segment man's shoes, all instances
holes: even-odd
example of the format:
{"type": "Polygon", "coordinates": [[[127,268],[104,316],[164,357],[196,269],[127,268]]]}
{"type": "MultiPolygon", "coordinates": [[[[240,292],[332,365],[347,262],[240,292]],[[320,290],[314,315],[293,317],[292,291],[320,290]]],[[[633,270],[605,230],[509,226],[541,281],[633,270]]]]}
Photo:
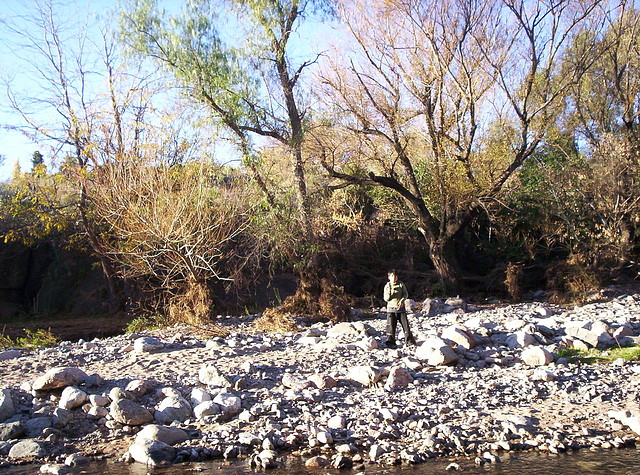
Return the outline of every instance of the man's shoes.
{"type": "Polygon", "coordinates": [[[397,345],[395,341],[393,340],[386,340],[384,344],[387,348],[394,349],[398,348],[397,347],[397,345]]]}
{"type": "Polygon", "coordinates": [[[414,337],[412,335],[412,337],[405,339],[405,346],[416,346],[416,341],[414,337]]]}

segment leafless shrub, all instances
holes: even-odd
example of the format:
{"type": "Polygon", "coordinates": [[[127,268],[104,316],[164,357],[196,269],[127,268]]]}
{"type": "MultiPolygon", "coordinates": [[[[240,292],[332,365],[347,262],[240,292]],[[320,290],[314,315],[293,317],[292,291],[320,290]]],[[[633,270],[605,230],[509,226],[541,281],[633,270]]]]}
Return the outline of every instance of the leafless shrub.
{"type": "Polygon", "coordinates": [[[231,191],[213,185],[209,177],[211,170],[203,164],[191,163],[180,167],[148,164],[129,160],[104,166],[95,173],[92,200],[95,212],[110,236],[108,253],[117,266],[119,274],[126,280],[143,282],[153,294],[167,294],[165,310],[173,321],[195,323],[207,320],[213,303],[213,298],[209,285],[213,280],[228,281],[235,257],[234,242],[244,230],[248,219],[240,201],[231,191]]]}

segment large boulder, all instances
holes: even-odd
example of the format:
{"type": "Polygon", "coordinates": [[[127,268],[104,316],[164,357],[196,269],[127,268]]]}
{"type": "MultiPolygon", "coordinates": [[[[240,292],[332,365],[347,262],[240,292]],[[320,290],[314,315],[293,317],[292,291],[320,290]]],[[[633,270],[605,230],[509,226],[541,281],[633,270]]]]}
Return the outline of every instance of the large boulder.
{"type": "Polygon", "coordinates": [[[45,457],[47,453],[44,447],[41,443],[31,439],[29,439],[20,441],[11,447],[9,454],[9,458],[15,459],[32,458],[40,458],[45,457]]]}
{"type": "Polygon", "coordinates": [[[192,416],[192,410],[191,406],[187,400],[180,396],[171,396],[162,400],[158,406],[154,416],[156,421],[160,422],[162,424],[169,424],[175,421],[183,422],[192,416]]]}
{"type": "Polygon", "coordinates": [[[42,391],[83,384],[88,377],[86,373],[77,367],[57,367],[50,370],[35,380],[32,385],[32,389],[36,391],[42,391]]]}
{"type": "Polygon", "coordinates": [[[162,466],[172,464],[176,457],[176,449],[170,445],[160,441],[142,438],[136,438],[135,442],[129,449],[129,453],[133,459],[137,462],[152,466],[162,466]]]}
{"type": "Polygon", "coordinates": [[[110,409],[110,414],[116,422],[127,425],[142,425],[150,422],[153,420],[153,416],[150,411],[141,405],[135,402],[125,398],[124,398],[111,402],[110,409]]]}
{"type": "Polygon", "coordinates": [[[2,388],[4,389],[0,389],[0,423],[12,417],[15,413],[15,409],[13,401],[10,390],[6,388],[2,388]]]}
{"type": "Polygon", "coordinates": [[[160,441],[166,444],[174,446],[174,445],[182,443],[188,439],[188,434],[183,430],[177,427],[171,427],[155,424],[151,424],[144,427],[141,431],[136,434],[136,441],[140,439],[146,439],[160,441]]]}
{"type": "Polygon", "coordinates": [[[26,430],[25,426],[19,421],[9,422],[0,424],[0,441],[6,441],[18,438],[25,434],[26,430]]]}

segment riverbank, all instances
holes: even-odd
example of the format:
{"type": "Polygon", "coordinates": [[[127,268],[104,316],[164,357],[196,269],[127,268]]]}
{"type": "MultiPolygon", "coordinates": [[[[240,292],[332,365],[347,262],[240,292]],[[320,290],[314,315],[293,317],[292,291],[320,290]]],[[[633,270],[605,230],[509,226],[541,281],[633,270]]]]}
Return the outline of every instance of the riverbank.
{"type": "Polygon", "coordinates": [[[243,458],[261,467],[276,467],[284,456],[299,457],[309,466],[353,467],[361,471],[371,464],[416,464],[438,456],[467,458],[478,464],[497,462],[507,453],[524,450],[558,453],[578,449],[635,446],[640,410],[637,398],[640,363],[619,360],[611,364],[576,364],[560,356],[570,348],[611,347],[640,342],[640,295],[623,295],[608,301],[568,309],[540,302],[478,309],[459,301],[427,301],[409,318],[419,346],[384,347],[385,318],[378,308],[366,313],[354,311],[353,322],[334,325],[319,323],[294,334],[265,334],[251,330],[252,316],[220,319],[232,333],[223,338],[210,338],[205,331],[182,326],[141,334],[124,335],[87,342],[64,342],[55,348],[27,352],[20,350],[0,353],[3,392],[5,421],[0,426],[0,467],[29,461],[42,464],[78,464],[86,458],[101,457],[155,464],[243,458]]]}

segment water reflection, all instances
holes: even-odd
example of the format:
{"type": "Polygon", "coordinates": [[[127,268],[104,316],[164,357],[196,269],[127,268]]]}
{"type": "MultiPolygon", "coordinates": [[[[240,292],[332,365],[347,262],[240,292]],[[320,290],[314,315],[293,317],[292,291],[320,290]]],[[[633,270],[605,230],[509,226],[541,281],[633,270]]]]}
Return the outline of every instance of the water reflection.
{"type": "MultiPolygon", "coordinates": [[[[453,461],[459,464],[463,471],[450,473],[479,474],[504,474],[525,473],[529,475],[565,475],[610,474],[634,475],[640,473],[640,449],[626,449],[622,450],[603,450],[592,452],[587,450],[559,455],[550,455],[534,453],[524,453],[502,454],[502,463],[475,466],[473,459],[436,459],[417,466],[380,467],[376,465],[366,465],[364,472],[368,474],[383,475],[432,475],[444,473],[447,466],[453,461]]],[[[218,461],[204,463],[184,464],[163,468],[152,468],[139,464],[126,464],[110,462],[93,463],[73,470],[73,474],[101,475],[107,473],[111,475],[191,475],[195,474],[246,475],[260,473],[253,470],[244,462],[222,463],[218,461]]],[[[299,459],[289,458],[287,464],[279,469],[266,471],[270,475],[333,475],[358,472],[363,470],[341,471],[333,469],[307,469],[299,459]]],[[[2,470],[4,475],[30,475],[37,472],[39,467],[32,465],[25,465],[2,470]]]]}

